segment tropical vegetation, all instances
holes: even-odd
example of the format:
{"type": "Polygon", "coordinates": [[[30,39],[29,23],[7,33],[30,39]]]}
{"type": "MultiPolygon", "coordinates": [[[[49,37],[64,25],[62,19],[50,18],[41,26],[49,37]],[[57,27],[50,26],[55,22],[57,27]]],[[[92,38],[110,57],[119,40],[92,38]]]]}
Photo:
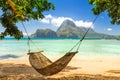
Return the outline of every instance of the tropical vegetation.
{"type": "Polygon", "coordinates": [[[44,18],[43,12],[46,11],[51,10],[49,9],[53,9],[55,8],[53,4],[53,3],[47,1],[49,0],[0,0],[0,8],[2,11],[2,15],[0,17],[0,22],[2,25],[3,28],[4,26],[4,30],[0,35],[0,37],[1,39],[8,35],[13,36],[17,39],[19,39],[23,37],[23,35],[22,31],[19,30],[17,25],[16,24],[16,23],[25,21],[29,21],[31,19],[38,20],[36,19],[42,18],[40,19],[44,18]]]}
{"type": "Polygon", "coordinates": [[[95,15],[98,15],[103,12],[107,12],[108,15],[111,19],[111,23],[114,24],[120,25],[120,0],[88,0],[90,4],[94,5],[94,6],[92,10],[95,15]]]}

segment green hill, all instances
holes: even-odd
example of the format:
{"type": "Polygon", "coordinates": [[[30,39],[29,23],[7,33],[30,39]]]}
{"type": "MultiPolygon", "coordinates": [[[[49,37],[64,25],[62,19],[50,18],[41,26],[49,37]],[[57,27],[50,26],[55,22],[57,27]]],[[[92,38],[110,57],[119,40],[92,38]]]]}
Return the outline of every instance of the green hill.
{"type": "Polygon", "coordinates": [[[36,38],[57,38],[57,35],[55,31],[48,29],[43,30],[45,29],[37,29],[37,30],[33,35],[32,33],[31,37],[36,38]]]}
{"type": "MultiPolygon", "coordinates": [[[[83,36],[86,32],[88,29],[89,28],[81,27],[77,27],[74,22],[69,20],[67,20],[63,21],[63,22],[57,30],[56,32],[52,30],[48,29],[43,30],[45,29],[38,29],[35,33],[31,35],[31,37],[38,38],[79,38],[83,37],[83,36]]],[[[95,32],[93,29],[90,29],[85,38],[97,38],[112,39],[117,37],[111,35],[100,33],[95,32]]]]}

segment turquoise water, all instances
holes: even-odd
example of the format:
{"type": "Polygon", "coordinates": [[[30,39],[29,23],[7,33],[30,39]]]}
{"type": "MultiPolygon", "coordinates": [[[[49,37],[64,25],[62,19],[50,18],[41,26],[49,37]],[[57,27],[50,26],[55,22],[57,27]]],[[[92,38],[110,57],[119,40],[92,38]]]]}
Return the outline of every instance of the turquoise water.
{"type": "MultiPolygon", "coordinates": [[[[120,54],[120,41],[114,40],[84,40],[81,45],[79,51],[80,52],[76,55],[79,56],[119,56],[120,54]]],[[[59,40],[55,39],[51,40],[47,39],[33,39],[31,43],[30,41],[30,47],[31,51],[37,51],[44,50],[45,55],[56,57],[57,56],[61,56],[63,55],[71,49],[79,40],[75,39],[63,39],[59,40]]],[[[0,40],[0,56],[4,55],[8,55],[9,54],[19,56],[23,56],[27,55],[27,52],[29,48],[27,44],[27,39],[20,40],[18,41],[19,40],[10,39],[6,39],[4,40],[0,40]]]]}

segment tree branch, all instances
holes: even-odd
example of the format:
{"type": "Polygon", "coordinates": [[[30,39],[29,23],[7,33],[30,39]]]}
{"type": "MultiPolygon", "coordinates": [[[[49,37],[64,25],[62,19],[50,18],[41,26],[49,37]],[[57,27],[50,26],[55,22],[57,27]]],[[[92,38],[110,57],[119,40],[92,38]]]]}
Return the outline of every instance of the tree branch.
{"type": "Polygon", "coordinates": [[[6,1],[11,8],[12,8],[13,12],[17,14],[19,16],[24,19],[24,18],[23,14],[16,9],[14,2],[10,0],[6,0],[6,1]]]}

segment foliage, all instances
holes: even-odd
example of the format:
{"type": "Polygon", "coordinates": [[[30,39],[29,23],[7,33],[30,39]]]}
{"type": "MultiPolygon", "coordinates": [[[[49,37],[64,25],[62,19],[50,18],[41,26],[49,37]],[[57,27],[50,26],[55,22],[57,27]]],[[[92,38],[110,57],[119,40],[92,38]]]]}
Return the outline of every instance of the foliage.
{"type": "Polygon", "coordinates": [[[107,12],[109,17],[111,18],[111,22],[112,24],[116,24],[120,25],[120,0],[88,0],[90,4],[94,5],[94,8],[92,10],[95,15],[99,15],[101,13],[105,11],[107,12]]]}
{"type": "Polygon", "coordinates": [[[120,40],[120,35],[118,35],[118,39],[120,40]]]}
{"type": "Polygon", "coordinates": [[[31,19],[38,20],[36,19],[42,18],[40,19],[44,18],[43,12],[51,9],[55,10],[53,9],[55,8],[53,4],[53,3],[47,1],[49,0],[0,0],[0,8],[2,11],[2,15],[0,17],[0,22],[5,29],[4,32],[1,33],[0,36],[1,39],[8,35],[13,36],[18,39],[22,38],[23,37],[23,33],[19,30],[17,25],[16,24],[16,23],[25,21],[29,21],[31,19]]]}

